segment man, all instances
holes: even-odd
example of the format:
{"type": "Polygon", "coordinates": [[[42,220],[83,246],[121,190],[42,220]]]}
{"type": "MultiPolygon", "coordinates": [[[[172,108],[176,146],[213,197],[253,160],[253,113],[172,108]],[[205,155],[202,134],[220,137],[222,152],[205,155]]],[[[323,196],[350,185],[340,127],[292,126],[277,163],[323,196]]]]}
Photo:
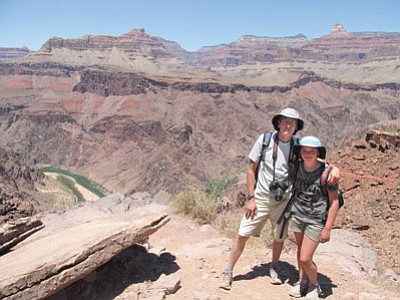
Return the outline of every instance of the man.
{"type": "MultiPolygon", "coordinates": [[[[241,222],[237,238],[234,241],[227,266],[223,275],[223,279],[219,287],[230,291],[233,280],[233,269],[241,255],[250,236],[260,236],[261,231],[268,219],[270,220],[272,227],[273,244],[272,255],[272,260],[269,270],[271,284],[282,284],[282,280],[279,277],[277,266],[283,247],[284,241],[287,237],[287,226],[283,222],[278,226],[277,222],[288,204],[291,184],[290,179],[289,157],[291,149],[293,145],[292,138],[295,133],[303,129],[304,123],[295,109],[291,108],[286,108],[272,118],[272,123],[276,131],[272,135],[269,145],[265,148],[265,156],[262,152],[264,139],[264,134],[261,134],[254,145],[249,155],[250,162],[247,168],[247,183],[246,210],[241,222]]],[[[339,178],[339,170],[334,167],[327,182],[337,182],[339,178]]]]}

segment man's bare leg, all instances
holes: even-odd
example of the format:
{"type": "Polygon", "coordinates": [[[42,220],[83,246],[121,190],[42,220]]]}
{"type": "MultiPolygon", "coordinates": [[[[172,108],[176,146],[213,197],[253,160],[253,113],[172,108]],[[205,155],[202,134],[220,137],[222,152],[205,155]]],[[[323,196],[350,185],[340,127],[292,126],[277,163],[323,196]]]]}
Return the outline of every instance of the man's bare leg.
{"type": "Polygon", "coordinates": [[[272,256],[272,261],[271,266],[269,270],[271,283],[276,285],[281,284],[282,284],[282,281],[279,277],[277,266],[277,263],[279,260],[283,249],[284,243],[283,241],[275,241],[275,239],[273,243],[272,256]]]}
{"type": "Polygon", "coordinates": [[[227,267],[232,271],[240,257],[244,250],[246,244],[249,238],[250,237],[245,237],[238,235],[234,242],[233,247],[231,251],[227,267]]]}
{"type": "Polygon", "coordinates": [[[224,273],[222,281],[219,287],[228,290],[230,290],[233,280],[233,268],[234,268],[242,253],[249,238],[250,237],[245,237],[238,235],[236,239],[234,240],[232,249],[230,255],[229,259],[228,264],[224,273]]]}

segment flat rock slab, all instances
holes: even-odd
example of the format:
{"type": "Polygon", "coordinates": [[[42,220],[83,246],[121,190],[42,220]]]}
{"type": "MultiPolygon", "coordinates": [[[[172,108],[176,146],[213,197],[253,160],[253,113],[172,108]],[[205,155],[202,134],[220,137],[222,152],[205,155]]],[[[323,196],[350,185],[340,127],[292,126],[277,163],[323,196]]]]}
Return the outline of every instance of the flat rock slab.
{"type": "MultiPolygon", "coordinates": [[[[159,229],[169,221],[169,217],[162,207],[151,204],[137,207],[133,206],[127,209],[126,202],[136,202],[129,198],[119,195],[110,197],[105,210],[103,206],[95,203],[86,205],[70,211],[58,218],[52,216],[43,219],[48,221],[49,227],[40,234],[32,236],[21,245],[10,252],[0,257],[1,272],[0,277],[0,299],[42,299],[53,294],[87,275],[97,268],[110,260],[117,254],[136,243],[144,239],[159,229]],[[119,207],[125,207],[125,209],[115,209],[119,207]]],[[[105,203],[103,199],[100,203],[105,203]]]]}

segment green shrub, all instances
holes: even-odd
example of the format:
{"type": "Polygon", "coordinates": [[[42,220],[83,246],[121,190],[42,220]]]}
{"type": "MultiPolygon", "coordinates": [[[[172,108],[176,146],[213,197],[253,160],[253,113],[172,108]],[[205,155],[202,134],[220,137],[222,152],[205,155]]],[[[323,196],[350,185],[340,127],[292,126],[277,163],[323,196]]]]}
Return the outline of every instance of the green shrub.
{"type": "Polygon", "coordinates": [[[188,190],[180,193],[175,197],[172,203],[172,207],[177,213],[189,216],[198,221],[199,223],[204,224],[212,223],[215,219],[217,214],[216,207],[217,209],[217,204],[215,200],[209,197],[204,193],[200,191],[196,190],[188,190]]]}
{"type": "Polygon", "coordinates": [[[216,179],[207,184],[206,189],[206,193],[210,198],[214,199],[218,199],[223,193],[230,184],[234,181],[234,177],[232,176],[227,176],[224,178],[220,179],[216,179]]]}

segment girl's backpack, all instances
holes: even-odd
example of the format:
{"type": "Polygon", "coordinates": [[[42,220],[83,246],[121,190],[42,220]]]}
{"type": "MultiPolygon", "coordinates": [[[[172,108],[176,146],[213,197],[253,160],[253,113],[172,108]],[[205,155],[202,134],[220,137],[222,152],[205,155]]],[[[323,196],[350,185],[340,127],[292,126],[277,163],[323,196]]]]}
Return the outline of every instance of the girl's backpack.
{"type": "MultiPolygon", "coordinates": [[[[328,195],[327,185],[327,181],[330,171],[331,173],[332,167],[332,166],[328,164],[327,165],[327,166],[323,171],[320,178],[320,183],[322,192],[324,195],[328,195]]],[[[342,191],[339,188],[338,192],[339,208],[341,208],[344,204],[344,199],[342,191]]]]}

